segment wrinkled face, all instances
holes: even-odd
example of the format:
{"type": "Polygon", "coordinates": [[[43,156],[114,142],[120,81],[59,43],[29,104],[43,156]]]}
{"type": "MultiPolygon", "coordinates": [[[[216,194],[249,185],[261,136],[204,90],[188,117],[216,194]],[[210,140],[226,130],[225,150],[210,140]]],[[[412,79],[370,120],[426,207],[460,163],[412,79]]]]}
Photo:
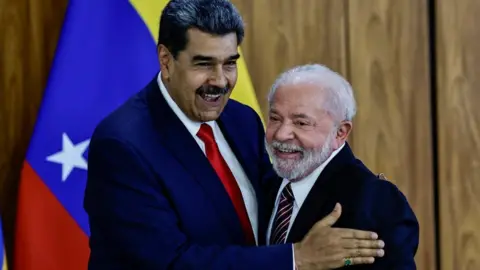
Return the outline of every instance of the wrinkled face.
{"type": "Polygon", "coordinates": [[[223,36],[214,36],[196,29],[191,29],[187,31],[188,41],[186,48],[177,55],[175,60],[168,50],[163,45],[159,46],[159,55],[162,73],[162,79],[172,97],[179,107],[191,120],[204,122],[217,119],[223,110],[236,83],[237,77],[237,67],[236,62],[239,57],[237,49],[237,39],[235,33],[228,34],[223,36]]]}
{"type": "Polygon", "coordinates": [[[324,162],[330,155],[335,150],[345,141],[350,129],[350,122],[343,122],[336,126],[330,114],[322,108],[325,100],[323,92],[318,85],[306,83],[281,85],[273,97],[266,132],[266,148],[272,160],[274,168],[279,176],[296,182],[309,174],[324,162]]]}

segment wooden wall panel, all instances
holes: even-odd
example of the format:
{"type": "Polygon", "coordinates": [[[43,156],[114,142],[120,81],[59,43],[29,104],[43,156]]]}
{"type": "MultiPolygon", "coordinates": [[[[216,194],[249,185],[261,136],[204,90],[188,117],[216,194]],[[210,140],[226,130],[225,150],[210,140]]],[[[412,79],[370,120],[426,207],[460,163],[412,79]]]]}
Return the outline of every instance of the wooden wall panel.
{"type": "Polygon", "coordinates": [[[432,163],[431,159],[432,141],[430,123],[431,119],[430,104],[430,79],[428,49],[427,0],[351,0],[348,7],[349,15],[349,69],[350,79],[355,90],[358,106],[358,113],[353,126],[353,150],[374,172],[382,172],[403,191],[415,211],[421,227],[420,245],[416,258],[418,269],[435,269],[435,248],[432,163]]]}
{"type": "Polygon", "coordinates": [[[42,1],[28,0],[0,0],[0,132],[0,208],[2,212],[7,253],[10,261],[12,248],[17,186],[20,170],[32,131],[53,56],[67,1],[61,0],[46,0],[42,1]]]}
{"type": "MultiPolygon", "coordinates": [[[[404,191],[415,210],[421,226],[421,243],[417,255],[418,269],[427,270],[440,268],[435,262],[435,245],[440,245],[442,270],[459,269],[480,269],[480,260],[475,255],[480,252],[480,199],[480,186],[478,182],[480,175],[480,113],[474,107],[480,100],[479,80],[480,66],[480,32],[476,29],[480,22],[476,14],[480,11],[480,3],[476,0],[436,1],[436,24],[428,24],[427,15],[427,0],[302,0],[300,5],[296,0],[232,0],[239,8],[247,24],[247,35],[242,48],[263,111],[266,112],[266,96],[273,81],[280,72],[295,65],[313,62],[322,63],[347,76],[355,87],[359,112],[354,122],[353,147],[357,155],[375,172],[383,172],[404,191]],[[441,235],[440,244],[435,239],[432,172],[433,158],[437,158],[440,187],[441,235]],[[437,95],[438,157],[432,157],[431,101],[430,69],[437,73],[437,95]],[[429,67],[428,29],[436,28],[437,67],[429,67]]],[[[17,180],[46,82],[62,22],[67,0],[0,0],[0,107],[0,209],[3,213],[7,249],[11,255],[17,180]]]]}
{"type": "Polygon", "coordinates": [[[344,1],[326,0],[302,0],[300,5],[298,1],[290,0],[232,0],[244,17],[246,25],[246,35],[245,42],[242,46],[249,72],[259,100],[260,105],[266,119],[267,104],[266,100],[269,89],[278,74],[296,65],[311,63],[322,63],[342,73],[346,71],[346,47],[345,38],[346,6],[344,1]]]}
{"type": "Polygon", "coordinates": [[[437,47],[437,111],[439,167],[440,238],[442,270],[475,270],[480,269],[480,115],[480,28],[480,2],[476,0],[456,0],[454,1],[436,1],[437,47]]]}

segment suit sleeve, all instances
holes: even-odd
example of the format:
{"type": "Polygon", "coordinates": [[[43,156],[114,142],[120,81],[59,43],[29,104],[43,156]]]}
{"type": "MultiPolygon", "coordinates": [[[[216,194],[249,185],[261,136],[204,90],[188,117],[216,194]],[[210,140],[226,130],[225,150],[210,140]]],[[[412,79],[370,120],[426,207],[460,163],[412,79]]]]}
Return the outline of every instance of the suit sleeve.
{"type": "Polygon", "coordinates": [[[399,191],[395,185],[385,180],[375,180],[375,188],[371,189],[377,198],[373,200],[374,205],[370,206],[374,208],[374,219],[378,222],[375,227],[378,228],[379,238],[385,241],[385,257],[376,259],[375,263],[369,269],[382,270],[386,269],[397,270],[416,270],[416,265],[414,259],[419,243],[419,225],[414,213],[403,194],[399,191]]]}
{"type": "Polygon", "coordinates": [[[279,269],[291,270],[292,261],[291,254],[293,248],[289,245],[282,245],[266,247],[216,246],[201,246],[188,239],[179,226],[174,207],[169,202],[167,194],[147,164],[128,144],[112,139],[92,140],[89,152],[89,170],[84,205],[89,217],[91,235],[90,240],[91,254],[89,270],[104,269],[141,269],[145,270],[174,269],[279,269]]]}

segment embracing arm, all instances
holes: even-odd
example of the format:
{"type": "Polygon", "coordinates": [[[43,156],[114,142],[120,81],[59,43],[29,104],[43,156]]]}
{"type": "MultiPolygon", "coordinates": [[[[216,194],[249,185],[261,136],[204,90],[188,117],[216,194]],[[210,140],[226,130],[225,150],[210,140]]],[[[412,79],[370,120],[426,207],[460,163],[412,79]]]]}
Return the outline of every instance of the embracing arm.
{"type": "Polygon", "coordinates": [[[191,242],[179,227],[174,207],[168,202],[167,195],[149,167],[135,151],[125,143],[112,139],[101,140],[93,140],[90,146],[88,180],[85,197],[85,208],[89,216],[91,235],[90,243],[91,249],[90,269],[193,269],[265,269],[270,268],[291,270],[292,260],[292,245],[283,245],[267,247],[213,246],[204,246],[191,242]]]}

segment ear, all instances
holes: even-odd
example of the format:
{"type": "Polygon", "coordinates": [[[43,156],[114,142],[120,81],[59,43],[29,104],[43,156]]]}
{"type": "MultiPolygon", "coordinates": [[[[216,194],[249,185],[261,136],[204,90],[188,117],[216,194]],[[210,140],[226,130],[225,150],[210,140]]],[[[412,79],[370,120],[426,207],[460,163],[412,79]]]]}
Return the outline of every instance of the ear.
{"type": "Polygon", "coordinates": [[[337,133],[336,140],[338,144],[338,145],[342,145],[347,139],[352,129],[353,124],[352,123],[351,121],[342,121],[339,126],[337,130],[337,133]]]}
{"type": "Polygon", "coordinates": [[[173,57],[168,48],[161,44],[157,46],[158,57],[159,61],[163,79],[164,79],[168,80],[171,76],[174,67],[173,62],[173,57]]]}

